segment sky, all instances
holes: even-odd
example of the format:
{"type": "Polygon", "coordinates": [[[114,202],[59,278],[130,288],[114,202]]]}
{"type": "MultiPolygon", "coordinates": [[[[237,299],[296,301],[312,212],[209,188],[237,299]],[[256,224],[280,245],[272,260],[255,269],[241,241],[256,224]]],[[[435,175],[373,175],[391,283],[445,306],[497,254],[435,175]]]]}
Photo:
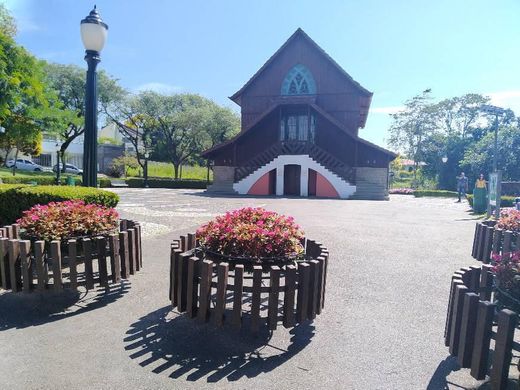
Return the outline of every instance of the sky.
{"type": "Polygon", "coordinates": [[[239,112],[239,106],[227,99],[244,84],[286,40],[299,26],[358,82],[374,94],[366,126],[360,132],[360,136],[385,147],[391,120],[389,114],[401,108],[404,101],[428,88],[437,100],[469,93],[480,93],[491,97],[493,104],[512,109],[520,116],[520,0],[415,0],[333,0],[318,1],[262,0],[147,0],[1,0],[17,19],[19,30],[16,40],[38,57],[53,62],[85,66],[84,52],[79,33],[79,21],[89,13],[95,3],[102,18],[109,26],[108,42],[103,50],[100,67],[119,80],[124,87],[133,92],[150,89],[165,93],[188,92],[199,93],[239,112]]]}

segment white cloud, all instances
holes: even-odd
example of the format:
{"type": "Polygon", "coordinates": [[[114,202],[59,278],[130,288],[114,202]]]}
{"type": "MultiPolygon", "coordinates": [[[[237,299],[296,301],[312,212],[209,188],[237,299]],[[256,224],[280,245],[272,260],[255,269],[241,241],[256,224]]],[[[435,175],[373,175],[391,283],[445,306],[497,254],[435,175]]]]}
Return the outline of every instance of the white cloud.
{"type": "Polygon", "coordinates": [[[159,93],[166,94],[170,94],[177,93],[183,90],[183,87],[164,83],[156,82],[149,82],[151,83],[146,83],[141,85],[136,88],[136,92],[149,91],[153,91],[159,93]]]}
{"type": "Polygon", "coordinates": [[[520,90],[510,90],[506,91],[501,91],[493,92],[485,94],[485,95],[489,96],[491,100],[491,104],[504,108],[508,108],[514,111],[516,115],[520,115],[520,90]]]}
{"type": "Polygon", "coordinates": [[[393,114],[403,110],[404,108],[404,106],[389,106],[387,107],[378,107],[370,108],[370,113],[383,114],[393,114]]]}

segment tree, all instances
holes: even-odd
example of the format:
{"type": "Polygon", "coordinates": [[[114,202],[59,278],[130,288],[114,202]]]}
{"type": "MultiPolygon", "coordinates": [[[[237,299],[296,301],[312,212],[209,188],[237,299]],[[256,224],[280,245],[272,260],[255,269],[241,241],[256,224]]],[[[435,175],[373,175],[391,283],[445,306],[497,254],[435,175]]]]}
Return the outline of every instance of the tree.
{"type": "Polygon", "coordinates": [[[393,122],[389,130],[390,134],[389,141],[390,145],[405,153],[410,158],[414,159],[414,180],[417,180],[417,170],[419,162],[424,158],[424,142],[436,129],[431,107],[430,103],[431,97],[430,98],[431,89],[426,89],[423,93],[412,98],[405,102],[405,108],[397,113],[391,114],[393,122]]]}
{"type": "Polygon", "coordinates": [[[128,169],[135,169],[139,167],[136,157],[129,155],[125,153],[123,155],[113,159],[111,167],[114,173],[115,172],[122,174],[126,177],[128,176],[128,169]]]}
{"type": "MultiPolygon", "coordinates": [[[[48,63],[45,67],[48,83],[56,92],[62,105],[61,107],[62,125],[54,132],[62,141],[59,152],[61,161],[65,161],[64,158],[66,151],[69,146],[75,139],[84,134],[85,97],[86,81],[85,70],[78,66],[74,65],[65,65],[48,63]]],[[[119,86],[117,80],[109,76],[101,70],[98,74],[98,113],[103,115],[106,107],[122,100],[126,94],[125,90],[119,86]]],[[[63,171],[65,167],[63,164],[63,171]]]]}
{"type": "Polygon", "coordinates": [[[0,32],[7,36],[12,38],[16,35],[17,31],[16,21],[15,20],[4,5],[0,3],[0,32]]]}

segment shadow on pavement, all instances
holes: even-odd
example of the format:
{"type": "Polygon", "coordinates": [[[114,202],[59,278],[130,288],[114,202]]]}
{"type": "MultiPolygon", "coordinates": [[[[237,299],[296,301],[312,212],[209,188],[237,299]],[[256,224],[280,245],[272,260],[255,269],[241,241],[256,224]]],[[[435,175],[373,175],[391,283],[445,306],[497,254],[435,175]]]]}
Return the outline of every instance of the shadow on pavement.
{"type": "Polygon", "coordinates": [[[451,373],[460,369],[456,358],[452,356],[448,356],[446,359],[439,363],[439,364],[432,376],[429,383],[428,382],[427,390],[449,390],[448,382],[447,378],[451,373]]]}
{"type": "Polygon", "coordinates": [[[0,331],[15,328],[24,328],[32,326],[37,326],[80,314],[103,307],[115,301],[124,295],[130,289],[130,282],[126,281],[121,281],[121,283],[111,285],[110,289],[99,288],[93,291],[87,292],[82,292],[66,290],[59,292],[46,291],[42,293],[33,292],[29,293],[5,293],[0,295],[0,331]]]}
{"type": "MultiPolygon", "coordinates": [[[[200,324],[184,315],[173,314],[171,307],[167,306],[150,313],[131,325],[124,340],[126,344],[125,349],[130,352],[130,358],[136,359],[142,367],[148,367],[155,373],[167,372],[172,379],[187,375],[186,380],[195,381],[205,377],[207,382],[217,382],[225,378],[229,381],[236,381],[243,377],[250,378],[269,372],[292,358],[309,344],[314,334],[314,327],[310,324],[303,324],[290,331],[291,337],[290,342],[286,349],[269,344],[272,334],[265,328],[255,336],[251,335],[246,326],[244,331],[240,331],[229,327],[217,328],[210,324],[200,324]]],[[[279,329],[278,333],[286,330],[279,329]]]]}

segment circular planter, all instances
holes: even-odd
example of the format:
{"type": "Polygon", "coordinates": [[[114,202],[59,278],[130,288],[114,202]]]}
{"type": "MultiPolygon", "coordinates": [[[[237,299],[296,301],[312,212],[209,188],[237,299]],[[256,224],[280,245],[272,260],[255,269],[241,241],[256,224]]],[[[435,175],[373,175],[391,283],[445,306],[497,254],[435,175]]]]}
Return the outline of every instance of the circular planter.
{"type": "Polygon", "coordinates": [[[141,237],[141,228],[138,222],[127,220],[121,220],[119,232],[103,236],[77,237],[63,242],[56,240],[49,242],[34,240],[24,240],[20,238],[20,227],[15,224],[0,228],[0,288],[5,290],[30,292],[51,289],[57,291],[68,289],[76,290],[80,285],[88,289],[92,289],[97,285],[107,288],[113,283],[118,283],[122,278],[127,279],[142,267],[141,237]]]}
{"type": "Polygon", "coordinates": [[[170,299],[173,305],[178,311],[202,322],[212,322],[219,326],[230,324],[239,328],[247,325],[252,332],[257,332],[261,326],[267,326],[274,331],[280,322],[285,328],[291,328],[300,323],[313,319],[320,314],[324,307],[327,267],[329,254],[326,248],[321,244],[309,239],[304,240],[305,255],[301,260],[288,259],[278,264],[256,264],[245,260],[228,262],[229,258],[208,253],[198,246],[195,234],[188,234],[173,242],[171,248],[170,287],[170,299]]]}

